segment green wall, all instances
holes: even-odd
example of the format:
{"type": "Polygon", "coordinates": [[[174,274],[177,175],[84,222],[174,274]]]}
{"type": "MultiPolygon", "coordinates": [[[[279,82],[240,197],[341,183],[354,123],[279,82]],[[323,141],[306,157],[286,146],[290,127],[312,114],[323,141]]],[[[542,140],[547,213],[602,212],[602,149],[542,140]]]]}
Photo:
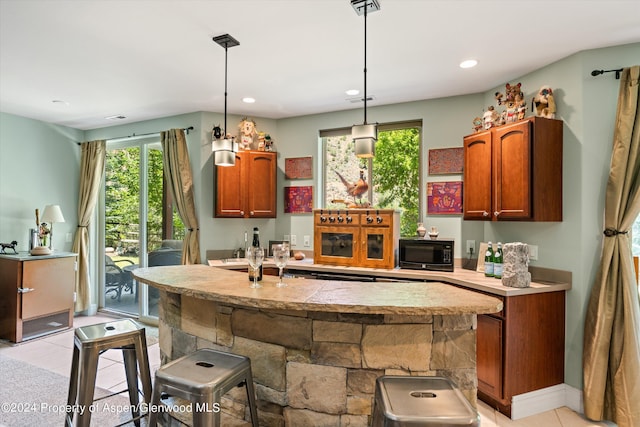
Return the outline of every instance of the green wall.
{"type": "MultiPolygon", "coordinates": [[[[317,189],[321,184],[317,171],[309,181],[288,181],[284,179],[284,158],[313,156],[315,169],[319,161],[318,130],[348,127],[362,121],[362,109],[355,109],[277,120],[254,117],[259,129],[272,134],[278,154],[278,215],[276,219],[252,220],[213,219],[214,170],[210,148],[210,129],[224,120],[220,113],[200,112],[83,132],[8,114],[0,113],[0,241],[20,240],[20,249],[25,250],[28,229],[33,226],[33,209],[49,203],[60,203],[68,222],[56,226],[56,248],[62,233],[74,231],[76,222],[79,153],[75,141],[89,140],[160,131],[172,128],[195,126],[187,138],[194,176],[196,200],[200,223],[202,255],[209,249],[235,248],[243,244],[243,233],[258,225],[263,240],[280,239],[283,234],[296,234],[301,245],[303,235],[313,235],[312,216],[283,214],[282,187],[292,185],[312,185],[317,189]]],[[[561,223],[489,223],[464,221],[459,217],[422,217],[426,225],[437,225],[442,234],[458,240],[457,256],[461,256],[461,243],[468,239],[479,241],[522,241],[539,246],[539,259],[533,265],[572,271],[574,288],[567,293],[565,383],[577,388],[583,387],[581,362],[585,306],[598,264],[602,240],[602,220],[619,81],[611,74],[595,77],[590,76],[591,70],[617,68],[635,65],[640,57],[640,43],[628,45],[582,52],[545,66],[528,75],[513,78],[510,83],[522,82],[526,101],[542,86],[549,85],[554,89],[558,118],[564,121],[563,191],[564,219],[561,223]]],[[[418,119],[423,121],[423,139],[422,182],[443,180],[442,176],[428,176],[425,159],[428,149],[462,146],[462,136],[471,133],[472,119],[489,105],[494,105],[493,92],[505,89],[502,85],[471,95],[368,108],[368,121],[389,122],[418,119]]],[[[242,117],[230,115],[228,119],[229,127],[239,122],[242,117]]],[[[448,180],[462,179],[455,175],[444,177],[448,180]]]]}

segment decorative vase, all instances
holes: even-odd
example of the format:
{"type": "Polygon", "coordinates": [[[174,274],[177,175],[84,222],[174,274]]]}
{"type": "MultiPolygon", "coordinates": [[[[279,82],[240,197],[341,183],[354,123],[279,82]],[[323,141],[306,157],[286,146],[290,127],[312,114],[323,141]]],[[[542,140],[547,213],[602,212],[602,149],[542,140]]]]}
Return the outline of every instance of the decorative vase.
{"type": "Polygon", "coordinates": [[[418,236],[420,237],[424,237],[426,233],[426,228],[425,228],[423,223],[418,223],[417,232],[418,236]]]}

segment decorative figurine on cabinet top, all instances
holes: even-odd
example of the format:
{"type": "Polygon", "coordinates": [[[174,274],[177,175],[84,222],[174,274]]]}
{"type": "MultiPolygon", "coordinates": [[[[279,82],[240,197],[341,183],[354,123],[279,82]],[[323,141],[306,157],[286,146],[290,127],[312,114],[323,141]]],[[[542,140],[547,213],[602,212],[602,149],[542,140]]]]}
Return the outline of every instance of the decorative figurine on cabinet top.
{"type": "Polygon", "coordinates": [[[245,150],[249,150],[258,148],[258,135],[257,126],[255,121],[246,117],[241,120],[238,126],[240,135],[239,136],[239,141],[240,149],[245,150]]]}
{"type": "Polygon", "coordinates": [[[504,86],[506,90],[505,94],[498,92],[495,93],[495,98],[498,105],[505,105],[507,109],[502,112],[498,125],[500,125],[517,121],[519,117],[524,118],[524,113],[526,110],[526,103],[523,101],[524,95],[521,89],[522,85],[518,83],[514,85],[508,83],[504,86]]]}
{"type": "Polygon", "coordinates": [[[542,86],[539,91],[537,95],[532,99],[532,108],[534,112],[537,117],[551,118],[551,119],[555,118],[556,109],[552,89],[548,86],[542,86]]]}
{"type": "Polygon", "coordinates": [[[484,127],[485,130],[494,127],[498,124],[499,116],[497,112],[495,110],[493,106],[489,106],[487,110],[483,115],[483,119],[484,127]]]}
{"type": "Polygon", "coordinates": [[[16,249],[17,245],[18,242],[14,240],[10,243],[0,243],[0,253],[6,253],[5,250],[8,249],[12,249],[15,255],[16,254],[18,253],[16,249]]]}
{"type": "Polygon", "coordinates": [[[476,132],[478,132],[483,129],[483,118],[476,116],[473,120],[473,130],[476,132]]]}

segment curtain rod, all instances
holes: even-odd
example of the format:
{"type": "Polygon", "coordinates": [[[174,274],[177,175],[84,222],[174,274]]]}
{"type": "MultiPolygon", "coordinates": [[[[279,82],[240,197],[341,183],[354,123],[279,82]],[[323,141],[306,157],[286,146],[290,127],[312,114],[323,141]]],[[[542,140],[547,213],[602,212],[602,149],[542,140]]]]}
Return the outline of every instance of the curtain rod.
{"type": "MultiPolygon", "coordinates": [[[[158,135],[161,133],[159,132],[152,132],[154,133],[135,134],[117,137],[111,138],[106,139],[110,141],[114,140],[130,138],[147,136],[158,135]]],[[[187,136],[188,135],[190,130],[194,130],[194,126],[190,126],[186,128],[182,128],[183,131],[186,131],[187,136]]],[[[81,142],[77,142],[77,145],[81,145],[81,142]]]]}
{"type": "Polygon", "coordinates": [[[598,76],[602,74],[611,72],[615,72],[615,77],[616,79],[620,79],[620,74],[623,70],[621,67],[620,69],[604,70],[593,70],[591,73],[592,76],[598,76]]]}

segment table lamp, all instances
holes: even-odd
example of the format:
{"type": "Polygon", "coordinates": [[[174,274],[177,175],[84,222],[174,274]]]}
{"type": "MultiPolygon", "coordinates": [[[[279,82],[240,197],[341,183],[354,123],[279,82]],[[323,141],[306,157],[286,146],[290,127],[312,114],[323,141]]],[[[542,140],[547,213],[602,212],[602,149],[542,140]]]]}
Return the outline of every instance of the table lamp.
{"type": "Polygon", "coordinates": [[[61,223],[65,222],[61,209],[59,205],[46,205],[42,217],[42,221],[50,225],[49,248],[53,250],[52,246],[53,236],[53,223],[61,223]]]}

